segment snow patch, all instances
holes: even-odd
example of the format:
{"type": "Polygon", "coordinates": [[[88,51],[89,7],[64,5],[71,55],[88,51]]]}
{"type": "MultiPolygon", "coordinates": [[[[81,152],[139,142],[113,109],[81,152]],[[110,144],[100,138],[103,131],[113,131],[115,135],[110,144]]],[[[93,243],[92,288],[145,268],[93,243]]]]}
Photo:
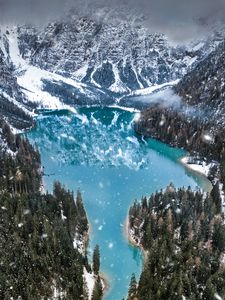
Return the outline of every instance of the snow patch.
{"type": "Polygon", "coordinates": [[[131,95],[132,96],[142,96],[151,94],[156,91],[166,87],[170,87],[176,85],[179,81],[180,80],[176,80],[168,83],[166,83],[159,85],[154,85],[150,87],[142,89],[137,90],[132,92],[131,95]]]}
{"type": "Polygon", "coordinates": [[[111,241],[108,245],[108,248],[111,249],[112,249],[114,245],[111,241]]]}
{"type": "Polygon", "coordinates": [[[86,76],[88,68],[88,65],[85,65],[73,73],[73,75],[77,80],[82,81],[82,79],[86,76]]]}
{"type": "Polygon", "coordinates": [[[127,111],[133,113],[140,113],[140,110],[133,108],[125,107],[117,105],[113,105],[109,106],[109,108],[113,108],[122,110],[127,111]]]}
{"type": "Polygon", "coordinates": [[[25,63],[23,58],[21,57],[18,45],[18,40],[17,27],[15,26],[12,27],[8,29],[9,34],[7,35],[9,44],[9,55],[12,61],[17,68],[22,67],[25,63]]]}
{"type": "Polygon", "coordinates": [[[88,299],[91,300],[92,295],[95,283],[95,278],[94,274],[90,273],[87,272],[86,268],[84,268],[83,272],[83,276],[87,284],[88,294],[89,295],[88,299]]]}
{"type": "Polygon", "coordinates": [[[207,163],[203,161],[199,161],[199,164],[195,163],[191,163],[190,161],[190,157],[184,157],[181,159],[181,163],[183,164],[192,170],[196,172],[200,173],[205,176],[207,177],[209,174],[210,169],[212,166],[212,164],[207,164],[207,163]]]}
{"type": "Polygon", "coordinates": [[[111,62],[113,70],[113,71],[115,78],[115,82],[110,86],[109,90],[116,93],[125,93],[129,91],[125,84],[121,81],[119,74],[118,68],[112,63],[111,62]]]}
{"type": "Polygon", "coordinates": [[[215,296],[215,299],[219,300],[223,300],[222,296],[221,298],[217,293],[213,296],[215,296]]]}
{"type": "Polygon", "coordinates": [[[133,122],[138,122],[139,121],[141,117],[141,113],[139,112],[137,113],[136,113],[134,117],[133,122]]]}
{"type": "Polygon", "coordinates": [[[66,79],[59,75],[53,74],[47,71],[40,69],[36,67],[27,65],[25,70],[23,71],[22,75],[19,76],[17,80],[18,84],[23,88],[24,92],[30,101],[33,102],[38,103],[40,108],[53,109],[67,109],[71,111],[73,109],[69,106],[64,104],[56,97],[51,95],[47,92],[42,90],[43,88],[43,79],[47,80],[52,81],[60,82],[61,81],[74,86],[77,87],[77,83],[70,79],[66,79]]]}
{"type": "MultiPolygon", "coordinates": [[[[219,184],[220,198],[221,196],[222,210],[225,217],[225,198],[224,187],[222,183],[219,184]]],[[[224,256],[224,264],[225,262],[225,254],[224,256]]],[[[224,218],[224,222],[225,224],[225,220],[224,218]]]]}
{"type": "Polygon", "coordinates": [[[80,252],[78,253],[84,254],[85,252],[85,247],[84,242],[82,236],[81,236],[78,234],[76,234],[74,239],[73,241],[73,245],[74,249],[76,249],[80,252]]]}

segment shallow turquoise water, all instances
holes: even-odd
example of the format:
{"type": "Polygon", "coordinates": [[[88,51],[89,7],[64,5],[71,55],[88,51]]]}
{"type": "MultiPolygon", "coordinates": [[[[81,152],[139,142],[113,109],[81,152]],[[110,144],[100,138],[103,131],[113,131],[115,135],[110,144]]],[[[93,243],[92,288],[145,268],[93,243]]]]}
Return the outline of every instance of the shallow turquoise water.
{"type": "Polygon", "coordinates": [[[45,173],[49,175],[43,178],[47,189],[51,190],[53,180],[59,180],[69,188],[75,190],[79,187],[83,194],[84,202],[92,228],[90,246],[90,253],[96,243],[100,245],[101,253],[101,268],[110,281],[110,289],[104,297],[109,300],[120,300],[126,296],[131,274],[135,273],[139,277],[142,266],[142,256],[140,250],[128,244],[124,232],[124,225],[129,207],[133,201],[167,186],[171,181],[177,186],[205,187],[206,183],[203,178],[197,177],[176,161],[185,153],[180,150],[171,148],[154,140],[144,141],[135,136],[132,126],[132,120],[138,116],[129,112],[111,108],[82,108],[77,115],[65,114],[40,116],[37,120],[38,127],[26,134],[30,141],[37,144],[41,152],[45,173]]]}

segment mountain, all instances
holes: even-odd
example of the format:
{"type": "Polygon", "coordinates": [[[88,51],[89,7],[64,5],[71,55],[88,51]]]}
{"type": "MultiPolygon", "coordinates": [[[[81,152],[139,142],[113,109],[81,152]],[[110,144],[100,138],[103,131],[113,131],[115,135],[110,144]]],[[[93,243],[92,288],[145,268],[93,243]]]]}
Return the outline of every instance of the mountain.
{"type": "Polygon", "coordinates": [[[197,109],[203,111],[211,120],[213,119],[215,123],[220,123],[225,121],[225,53],[225,40],[219,44],[213,52],[209,54],[206,58],[196,65],[196,67],[186,74],[179,83],[175,86],[174,90],[182,99],[186,104],[199,108],[197,109]]]}
{"type": "Polygon", "coordinates": [[[222,30],[215,32],[207,38],[182,45],[173,45],[164,34],[152,33],[143,24],[142,19],[135,18],[123,12],[115,12],[113,16],[108,16],[103,20],[94,16],[81,17],[70,11],[70,15],[62,19],[43,26],[28,25],[12,26],[1,26],[0,39],[0,59],[1,63],[0,82],[0,111],[10,122],[14,128],[27,128],[33,125],[33,118],[39,109],[68,109],[75,112],[74,108],[81,105],[114,105],[131,106],[142,109],[148,105],[148,96],[172,86],[213,51],[223,38],[224,34],[222,30]],[[145,100],[140,102],[139,97],[144,95],[145,100]],[[17,115],[21,116],[18,120],[17,115]]]}
{"type": "MultiPolygon", "coordinates": [[[[32,64],[46,70],[60,74],[66,77],[73,78],[116,93],[125,93],[130,91],[170,82],[182,77],[193,63],[204,57],[206,51],[209,52],[215,43],[215,36],[207,41],[207,48],[203,41],[181,46],[173,46],[163,34],[153,33],[143,26],[142,20],[136,20],[132,17],[116,14],[113,18],[107,17],[104,21],[89,17],[82,17],[72,14],[68,18],[58,22],[52,23],[42,29],[26,26],[21,26],[18,30],[19,48],[23,58],[27,60],[32,64]]],[[[220,34],[217,34],[216,40],[221,39],[220,34]]]]}
{"type": "MultiPolygon", "coordinates": [[[[143,111],[140,118],[136,124],[136,130],[140,133],[146,136],[152,136],[160,139],[175,146],[182,147],[189,151],[201,152],[206,147],[211,148],[210,153],[219,150],[212,146],[215,141],[218,146],[224,144],[225,100],[225,84],[224,80],[225,74],[225,39],[217,47],[186,74],[178,83],[173,86],[169,86],[170,91],[173,95],[177,99],[178,103],[171,101],[167,107],[161,102],[143,111]],[[208,142],[204,138],[206,134],[210,136],[208,142]]],[[[216,158],[213,154],[215,160],[220,160],[221,158],[216,158]]],[[[202,156],[207,156],[205,151],[202,156]]]]}
{"type": "Polygon", "coordinates": [[[222,42],[204,59],[195,66],[191,71],[186,74],[180,82],[170,90],[173,91],[173,97],[178,97],[179,103],[172,102],[167,106],[160,103],[142,111],[134,126],[137,133],[145,137],[155,138],[172,146],[182,148],[189,152],[190,157],[187,158],[187,163],[201,165],[208,164],[209,168],[208,176],[214,186],[217,181],[220,184],[221,202],[224,198],[223,194],[225,189],[225,134],[224,124],[225,119],[224,68],[224,61],[225,55],[224,42],[222,42]]]}
{"type": "Polygon", "coordinates": [[[28,100],[24,96],[17,82],[17,78],[14,74],[14,66],[9,56],[6,51],[6,46],[7,40],[1,35],[0,44],[3,47],[0,47],[0,115],[4,115],[5,119],[9,120],[12,125],[17,128],[31,127],[33,123],[32,116],[31,118],[31,113],[29,110],[33,105],[29,106],[28,100]]]}
{"type": "Polygon", "coordinates": [[[0,95],[3,100],[2,103],[2,112],[7,107],[4,117],[7,117],[10,122],[14,127],[19,129],[29,127],[32,125],[32,120],[38,108],[65,109],[75,110],[71,107],[78,104],[87,104],[98,105],[102,102],[109,105],[113,103],[111,96],[103,90],[93,86],[89,85],[83,83],[40,68],[32,65],[24,59],[22,58],[18,44],[18,27],[8,27],[6,28],[2,28],[0,33],[1,41],[0,46],[1,70],[0,77],[1,81],[0,88],[0,95]],[[23,114],[23,120],[29,119],[30,123],[28,124],[17,123],[15,115],[23,114]]]}

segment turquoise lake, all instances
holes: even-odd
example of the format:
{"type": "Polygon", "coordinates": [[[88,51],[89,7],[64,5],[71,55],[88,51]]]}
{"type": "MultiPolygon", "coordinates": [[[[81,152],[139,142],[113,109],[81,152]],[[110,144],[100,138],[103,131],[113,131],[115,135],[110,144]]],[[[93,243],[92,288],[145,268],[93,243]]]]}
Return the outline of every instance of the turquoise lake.
{"type": "Polygon", "coordinates": [[[40,115],[37,119],[37,127],[26,134],[30,141],[38,146],[42,157],[42,164],[45,168],[45,175],[44,179],[45,189],[51,191],[53,182],[57,180],[61,181],[66,187],[75,191],[79,188],[83,194],[84,204],[91,224],[90,253],[96,244],[100,244],[101,256],[101,269],[108,279],[110,284],[110,288],[105,295],[103,299],[112,300],[120,300],[127,295],[131,274],[135,273],[138,279],[143,263],[143,258],[140,250],[129,244],[124,233],[124,226],[129,207],[133,201],[167,186],[172,181],[177,187],[186,186],[206,188],[208,183],[204,178],[191,172],[179,163],[178,159],[185,154],[182,150],[174,149],[154,140],[143,140],[135,134],[132,126],[134,119],[138,118],[138,114],[114,108],[81,108],[76,115],[68,112],[40,115]]]}

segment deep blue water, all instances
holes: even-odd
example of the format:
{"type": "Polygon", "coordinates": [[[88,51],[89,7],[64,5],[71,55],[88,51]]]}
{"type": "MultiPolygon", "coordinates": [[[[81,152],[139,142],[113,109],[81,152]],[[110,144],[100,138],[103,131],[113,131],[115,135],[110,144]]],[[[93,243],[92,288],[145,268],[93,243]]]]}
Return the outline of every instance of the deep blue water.
{"type": "Polygon", "coordinates": [[[178,158],[184,155],[183,151],[171,148],[154,140],[145,141],[136,136],[133,130],[132,123],[137,114],[111,108],[82,108],[77,115],[71,113],[42,115],[37,118],[37,128],[26,134],[29,139],[39,147],[42,157],[42,163],[45,168],[45,173],[49,175],[44,177],[46,189],[51,190],[54,180],[60,180],[67,187],[74,190],[81,189],[92,230],[90,238],[90,253],[96,244],[100,244],[101,254],[101,268],[109,280],[110,288],[104,298],[110,300],[120,300],[126,296],[131,274],[135,273],[139,277],[142,266],[142,256],[140,250],[129,244],[124,233],[124,225],[129,207],[133,201],[167,186],[171,181],[177,186],[206,187],[207,183],[204,179],[193,174],[178,163],[178,158]]]}

